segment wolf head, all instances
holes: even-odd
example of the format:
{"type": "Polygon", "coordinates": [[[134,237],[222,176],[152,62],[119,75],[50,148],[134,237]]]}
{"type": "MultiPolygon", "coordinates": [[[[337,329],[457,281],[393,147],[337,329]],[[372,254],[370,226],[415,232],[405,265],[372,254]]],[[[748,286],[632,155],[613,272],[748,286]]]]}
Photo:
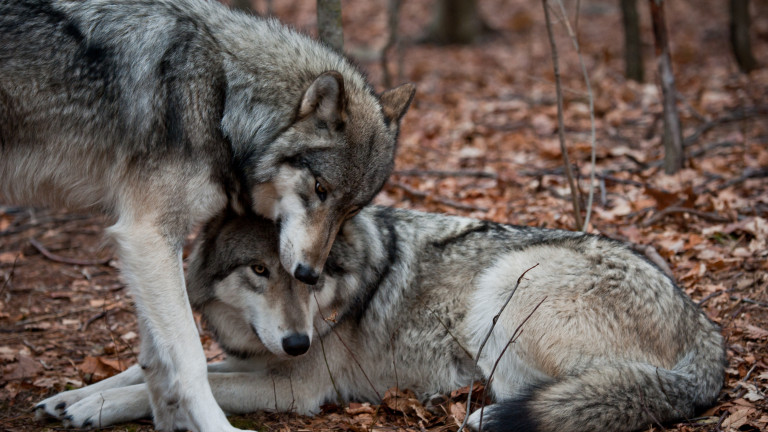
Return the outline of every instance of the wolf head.
{"type": "Polygon", "coordinates": [[[332,283],[326,283],[326,277],[322,276],[316,285],[308,285],[297,280],[282,267],[278,251],[279,233],[273,222],[255,215],[239,216],[229,212],[213,220],[205,227],[189,260],[187,287],[190,301],[195,308],[200,310],[216,335],[219,343],[228,353],[245,357],[270,353],[282,358],[305,354],[310,347],[316,328],[323,334],[330,329],[323,321],[340,298],[332,283]]]}
{"type": "Polygon", "coordinates": [[[392,169],[400,120],[408,108],[415,91],[414,85],[407,84],[385,92],[377,97],[356,82],[347,86],[341,72],[327,71],[316,77],[296,101],[292,122],[282,129],[262,150],[255,148],[245,170],[253,211],[279,224],[279,255],[281,264],[293,277],[307,284],[316,283],[341,223],[369,202],[383,186],[392,169]]]}

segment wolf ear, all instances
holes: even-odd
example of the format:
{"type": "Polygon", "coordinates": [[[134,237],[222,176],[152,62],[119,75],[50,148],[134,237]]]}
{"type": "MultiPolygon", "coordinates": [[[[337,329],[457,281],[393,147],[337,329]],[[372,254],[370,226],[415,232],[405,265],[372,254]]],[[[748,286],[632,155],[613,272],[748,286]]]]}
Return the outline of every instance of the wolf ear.
{"type": "Polygon", "coordinates": [[[299,110],[299,118],[305,117],[313,113],[320,119],[330,124],[335,124],[343,121],[343,116],[345,101],[345,96],[343,79],[340,73],[335,71],[327,71],[318,76],[305,92],[302,98],[299,110]]]}
{"type": "Polygon", "coordinates": [[[388,90],[382,93],[380,98],[383,112],[388,124],[394,120],[396,122],[400,120],[407,110],[415,94],[415,87],[413,84],[407,83],[396,88],[388,90]]]}

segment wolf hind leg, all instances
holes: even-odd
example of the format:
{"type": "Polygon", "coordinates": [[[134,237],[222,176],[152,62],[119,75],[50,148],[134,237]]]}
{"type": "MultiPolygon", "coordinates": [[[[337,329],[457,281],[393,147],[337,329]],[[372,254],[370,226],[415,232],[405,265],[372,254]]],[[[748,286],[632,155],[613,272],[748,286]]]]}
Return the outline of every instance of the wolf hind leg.
{"type": "MultiPolygon", "coordinates": [[[[656,424],[693,416],[697,408],[696,395],[691,395],[691,390],[695,385],[693,375],[674,370],[663,369],[642,363],[629,363],[616,366],[609,366],[590,369],[578,375],[565,377],[547,384],[532,388],[522,396],[502,401],[485,408],[482,419],[482,431],[551,432],[566,430],[573,432],[608,432],[633,431],[656,424]]],[[[480,424],[479,409],[469,418],[469,424],[476,429],[480,424]]]]}

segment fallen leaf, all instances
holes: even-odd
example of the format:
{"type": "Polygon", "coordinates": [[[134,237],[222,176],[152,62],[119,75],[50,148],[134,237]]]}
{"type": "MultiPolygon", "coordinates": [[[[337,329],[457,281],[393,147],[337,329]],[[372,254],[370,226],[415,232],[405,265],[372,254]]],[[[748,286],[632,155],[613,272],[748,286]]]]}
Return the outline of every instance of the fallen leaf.
{"type": "Polygon", "coordinates": [[[466,415],[466,404],[461,402],[452,402],[449,406],[449,412],[454,421],[457,426],[461,427],[462,424],[466,415]]]}
{"type": "Polygon", "coordinates": [[[115,361],[99,357],[87,356],[82,363],[77,367],[85,376],[85,381],[91,383],[103,380],[116,374],[124,370],[119,362],[115,365],[115,361]]]}
{"type": "Polygon", "coordinates": [[[747,423],[748,417],[756,411],[755,408],[739,407],[734,410],[728,417],[726,417],[722,424],[723,429],[737,429],[741,426],[747,423]]]}
{"type": "Polygon", "coordinates": [[[414,414],[421,419],[426,421],[432,416],[417,398],[413,392],[409,390],[402,391],[396,388],[388,389],[381,403],[390,409],[397,412],[401,412],[406,415],[410,414],[414,414]]]}
{"type": "Polygon", "coordinates": [[[759,340],[764,339],[768,339],[768,330],[766,330],[757,326],[748,324],[746,327],[746,332],[747,336],[753,339],[759,340]]]}
{"type": "Polygon", "coordinates": [[[11,381],[34,377],[43,370],[43,366],[37,361],[25,355],[19,355],[17,362],[7,365],[4,369],[3,380],[7,381],[11,381]]]}

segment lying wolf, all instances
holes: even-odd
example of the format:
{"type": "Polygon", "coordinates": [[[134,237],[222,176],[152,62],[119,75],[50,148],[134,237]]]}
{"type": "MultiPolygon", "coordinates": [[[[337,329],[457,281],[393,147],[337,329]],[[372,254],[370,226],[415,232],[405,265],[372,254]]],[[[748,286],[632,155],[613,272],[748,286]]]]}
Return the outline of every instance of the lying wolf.
{"type": "Polygon", "coordinates": [[[191,229],[229,207],[242,214],[246,209],[281,223],[279,259],[289,274],[308,284],[316,283],[341,222],[370,201],[384,183],[392,169],[398,124],[412,97],[414,88],[408,84],[377,97],[356,68],[334,51],[276,22],[234,12],[212,0],[8,0],[0,2],[0,195],[19,204],[61,206],[105,212],[116,222],[109,230],[116,241],[123,274],[136,301],[141,333],[141,361],[148,381],[156,428],[164,430],[187,429],[218,432],[232,430],[207,385],[204,358],[184,288],[180,248],[191,229]]]}
{"type": "MultiPolygon", "coordinates": [[[[483,431],[629,431],[689,416],[714,402],[723,383],[725,359],[723,339],[716,325],[659,269],[621,243],[606,238],[574,232],[505,225],[478,220],[370,206],[342,226],[318,285],[309,286],[293,280],[279,265],[278,234],[269,222],[227,215],[208,224],[191,259],[188,282],[189,300],[201,311],[229,358],[209,367],[209,379],[217,401],[227,413],[242,413],[258,410],[293,410],[304,415],[316,413],[322,403],[334,399],[376,401],[390,387],[410,388],[422,398],[449,391],[480,379],[487,380],[498,359],[490,388],[496,403],[484,408],[483,431]],[[519,281],[519,285],[494,327],[493,321],[519,281]],[[476,368],[473,359],[493,326],[476,368]],[[516,340],[507,347],[516,330],[516,340]]],[[[59,394],[44,402],[45,409],[62,403],[68,407],[60,416],[75,426],[105,426],[150,415],[151,411],[140,368],[134,367],[121,374],[88,387],[59,394]]],[[[469,425],[480,427],[480,410],[471,415],[469,425]]]]}

